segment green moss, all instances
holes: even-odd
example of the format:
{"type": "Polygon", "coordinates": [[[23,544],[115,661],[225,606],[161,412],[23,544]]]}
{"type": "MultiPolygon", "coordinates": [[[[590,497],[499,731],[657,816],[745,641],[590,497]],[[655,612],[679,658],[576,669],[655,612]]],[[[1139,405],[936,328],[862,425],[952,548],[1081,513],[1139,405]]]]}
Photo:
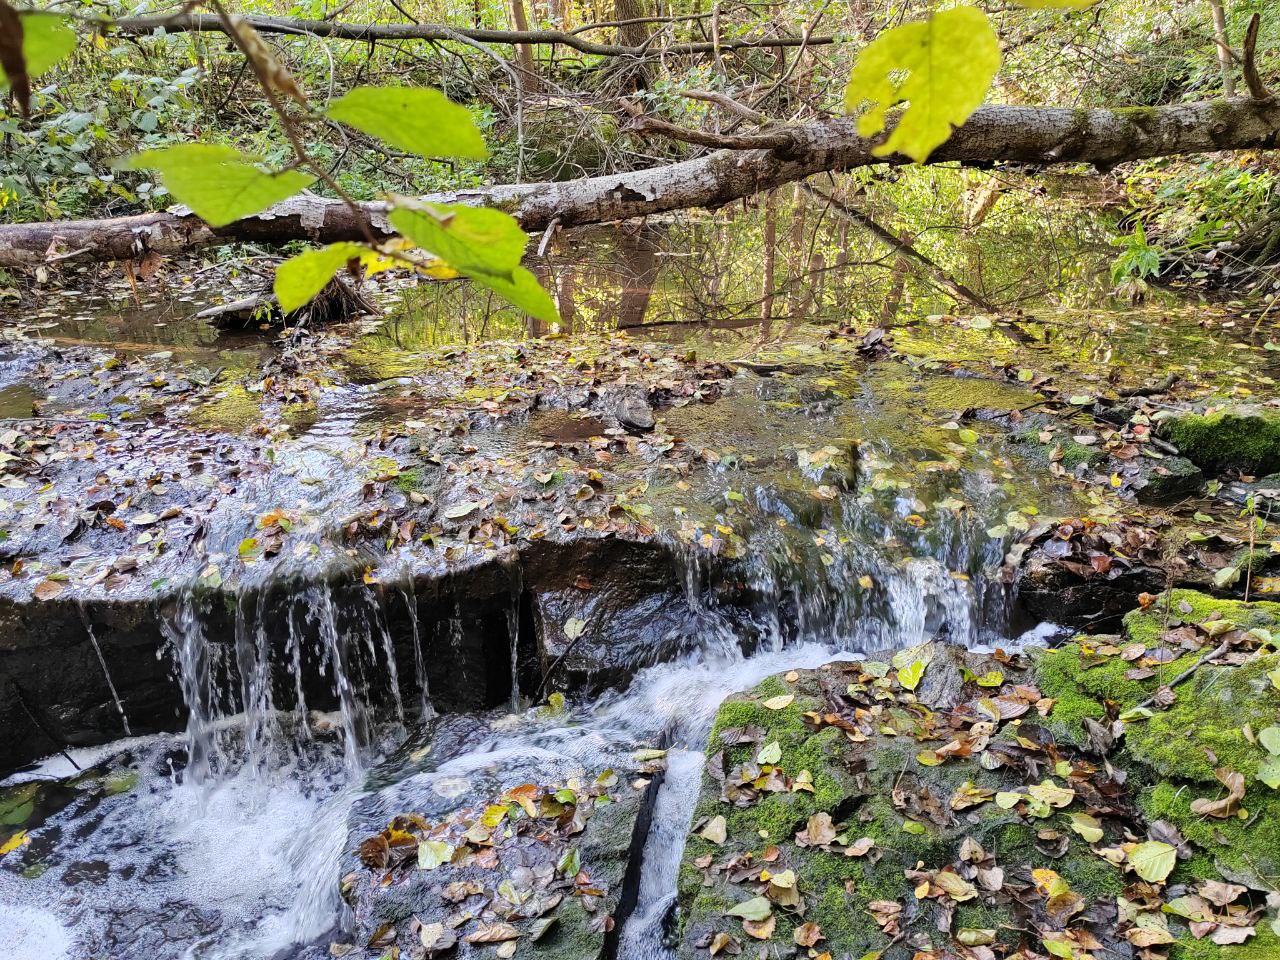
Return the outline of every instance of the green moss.
{"type": "Polygon", "coordinates": [[[1134,106],[1114,109],[1115,114],[1136,129],[1139,133],[1144,132],[1151,128],[1158,120],[1158,112],[1154,107],[1134,106]]]}
{"type": "Polygon", "coordinates": [[[1129,640],[1150,646],[1156,643],[1165,632],[1166,624],[1186,623],[1199,624],[1219,619],[1228,620],[1243,629],[1280,626],[1280,603],[1236,601],[1216,598],[1193,590],[1177,589],[1144,610],[1136,609],[1124,617],[1124,628],[1129,640]]]}
{"type": "Polygon", "coordinates": [[[423,469],[414,467],[400,472],[393,482],[396,488],[405,493],[409,493],[423,489],[426,484],[423,469]]]}
{"type": "Polygon", "coordinates": [[[1045,443],[1039,439],[1040,427],[1035,427],[1014,436],[1014,441],[1022,445],[1024,456],[1033,463],[1046,467],[1055,457],[1055,451],[1061,454],[1057,461],[1063,469],[1072,472],[1082,465],[1092,468],[1106,459],[1107,453],[1095,446],[1082,444],[1067,436],[1057,436],[1053,442],[1045,443]]]}
{"type": "Polygon", "coordinates": [[[857,888],[851,895],[842,883],[813,887],[818,893],[807,918],[818,924],[830,944],[840,944],[840,949],[855,957],[872,950],[884,947],[887,941],[867,908],[871,900],[888,898],[868,897],[857,888]]]}
{"type": "Polygon", "coordinates": [[[198,427],[226,432],[241,432],[261,422],[263,418],[260,394],[251,394],[242,384],[234,383],[220,390],[210,399],[195,407],[189,415],[190,421],[198,427]]]}
{"type": "Polygon", "coordinates": [[[1257,932],[1245,945],[1220,946],[1207,939],[1196,941],[1188,934],[1182,937],[1171,949],[1169,960],[1277,960],[1280,956],[1280,937],[1268,927],[1267,921],[1263,920],[1256,926],[1257,932]]]}
{"type": "Polygon", "coordinates": [[[1164,777],[1215,783],[1214,769],[1224,767],[1243,773],[1252,780],[1265,754],[1261,747],[1249,742],[1242,729],[1249,724],[1256,730],[1274,723],[1280,700],[1266,674],[1280,665],[1280,655],[1262,656],[1240,667],[1203,667],[1177,689],[1177,701],[1167,710],[1157,712],[1147,720],[1130,723],[1126,735],[1126,751],[1135,759],[1164,777]]]}
{"type": "Polygon", "coordinates": [[[1059,873],[1074,891],[1088,902],[1115,897],[1123,891],[1126,882],[1122,873],[1090,850],[1085,844],[1073,835],[1066,854],[1052,862],[1036,848],[1038,828],[1017,819],[995,834],[988,833],[981,841],[987,849],[995,854],[997,861],[1009,867],[1019,865],[1050,867],[1059,873]]]}
{"type": "Polygon", "coordinates": [[[1251,783],[1244,799],[1247,819],[1235,817],[1223,819],[1200,816],[1191,812],[1191,803],[1198,798],[1218,799],[1224,795],[1224,790],[1204,786],[1159,782],[1138,793],[1138,800],[1148,821],[1165,819],[1177,826],[1187,840],[1214,860],[1217,871],[1207,872],[1203,861],[1196,857],[1180,863],[1172,879],[1180,881],[1213,878],[1224,870],[1232,877],[1245,877],[1255,886],[1266,887],[1280,871],[1280,794],[1256,782],[1251,783]]]}
{"type": "Polygon", "coordinates": [[[1280,469],[1280,412],[1242,409],[1238,411],[1222,411],[1206,415],[1188,414],[1172,417],[1162,421],[1159,428],[1162,435],[1173,442],[1184,456],[1203,468],[1215,470],[1238,469],[1243,471],[1268,473],[1280,469]]]}

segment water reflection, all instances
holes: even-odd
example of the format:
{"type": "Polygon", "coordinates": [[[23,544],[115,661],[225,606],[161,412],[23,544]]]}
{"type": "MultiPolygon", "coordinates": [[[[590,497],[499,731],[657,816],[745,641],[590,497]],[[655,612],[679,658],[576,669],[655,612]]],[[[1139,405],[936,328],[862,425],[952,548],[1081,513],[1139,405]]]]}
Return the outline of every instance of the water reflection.
{"type": "MultiPolygon", "coordinates": [[[[955,311],[957,304],[933,281],[868,232],[834,215],[823,201],[777,193],[712,214],[685,214],[660,220],[562,232],[548,242],[543,256],[532,256],[528,264],[555,300],[562,320],[553,327],[523,316],[491,295],[461,282],[427,283],[408,289],[390,309],[383,334],[396,348],[410,351],[451,343],[639,328],[667,339],[746,341],[770,338],[801,322],[894,322],[955,311]]],[[[1042,305],[1101,306],[1108,298],[1107,266],[1112,253],[1099,220],[1074,208],[1060,221],[988,220],[980,226],[891,231],[921,250],[964,284],[1001,306],[1042,305]]]]}

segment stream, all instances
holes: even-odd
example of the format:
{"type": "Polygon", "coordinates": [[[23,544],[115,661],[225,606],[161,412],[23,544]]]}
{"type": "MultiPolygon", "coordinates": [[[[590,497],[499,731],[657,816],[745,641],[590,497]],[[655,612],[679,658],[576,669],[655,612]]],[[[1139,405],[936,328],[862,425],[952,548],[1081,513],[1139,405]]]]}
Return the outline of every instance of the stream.
{"type": "MultiPolygon", "coordinates": [[[[995,356],[1010,348],[985,328],[936,333],[924,328],[901,333],[915,367],[869,360],[853,371],[757,377],[716,402],[675,405],[663,412],[665,437],[720,440],[701,474],[667,470],[657,453],[621,444],[601,457],[603,425],[585,414],[545,408],[465,435],[465,455],[484,469],[437,475],[478,503],[501,488],[505,467],[527,460],[550,473],[589,453],[645,491],[679,594],[635,615],[659,625],[640,635],[641,655],[568,691],[563,709],[546,707],[522,602],[537,571],[486,545],[387,544],[389,574],[358,570],[367,560],[307,517],[261,579],[226,585],[221,607],[188,587],[158,617],[163,644],[154,651],[180,691],[186,729],[55,752],[1,783],[0,824],[25,825],[24,841],[0,860],[0,950],[11,960],[320,960],[349,919],[338,886],[351,832],[387,822],[402,797],[429,798],[441,808],[515,784],[535,768],[542,782],[584,775],[655,743],[668,752],[634,886],[635,903],[618,936],[617,956],[635,960],[675,957],[666,941],[681,856],[702,776],[705,744],[721,701],[773,674],[945,638],[973,649],[1050,641],[1060,629],[1019,618],[1014,590],[997,572],[1011,542],[1035,515],[1071,515],[1085,500],[1067,481],[1021,469],[1007,438],[959,415],[985,403],[1019,408],[1035,399],[1024,384],[925,376],[938,357],[995,356]],[[440,558],[430,550],[464,550],[493,567],[506,592],[461,599],[442,620],[420,624],[414,577],[440,558]],[[441,704],[465,686],[486,686],[486,702],[450,711],[441,704]],[[349,590],[331,586],[337,569],[358,571],[349,590]],[[278,572],[283,598],[255,591],[278,572]],[[723,542],[733,569],[702,545],[723,542]],[[474,654],[479,618],[488,644],[474,654]]],[[[548,334],[466,302],[453,289],[406,292],[390,316],[366,323],[337,364],[348,379],[325,383],[315,402],[288,424],[261,425],[258,408],[220,394],[189,415],[203,429],[269,440],[271,474],[250,471],[228,502],[247,518],[305,500],[310,515],[355,513],[372,485],[403,502],[412,485],[370,477],[367,438],[412,416],[425,398],[460,390],[432,372],[417,377],[414,352],[452,342],[548,334]]],[[[582,268],[555,281],[573,299],[564,334],[650,323],[667,344],[728,357],[757,344],[764,367],[827,350],[822,337],[794,346],[784,341],[802,318],[832,325],[848,322],[858,285],[814,262],[801,262],[780,290],[748,295],[758,264],[727,228],[702,226],[609,243],[597,234],[567,239],[548,270],[579,260],[582,268]]],[[[85,299],[32,320],[53,351],[91,348],[158,358],[175,380],[250,368],[265,356],[253,334],[196,330],[183,320],[199,303],[122,311],[85,299]]],[[[1119,348],[1138,365],[1160,352],[1118,311],[1106,335],[1087,324],[1077,342],[1045,335],[1044,362],[1092,364],[1119,348]]],[[[43,389],[34,365],[22,357],[5,361],[0,398],[11,417],[84,412],[43,389]]],[[[103,388],[101,404],[124,430],[146,405],[103,388]]],[[[245,542],[225,530],[209,544],[214,557],[243,555],[245,542]]],[[[1182,347],[1213,362],[1192,322],[1182,347]]],[[[130,721],[114,684],[106,715],[130,721]]],[[[154,575],[175,573],[179,559],[163,556],[154,575]]],[[[557,598],[545,616],[578,615],[557,598]]],[[[1029,260],[1025,279],[1046,283],[1029,260]]]]}

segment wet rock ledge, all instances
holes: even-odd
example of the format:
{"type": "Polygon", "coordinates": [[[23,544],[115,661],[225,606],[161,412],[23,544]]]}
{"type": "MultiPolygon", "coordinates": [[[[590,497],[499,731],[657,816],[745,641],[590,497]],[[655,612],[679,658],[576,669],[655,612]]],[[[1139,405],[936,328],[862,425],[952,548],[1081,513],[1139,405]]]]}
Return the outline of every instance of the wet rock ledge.
{"type": "MultiPolygon", "coordinates": [[[[618,956],[618,937],[635,903],[639,880],[640,857],[662,771],[664,751],[628,743],[594,754],[585,765],[562,755],[527,750],[518,755],[497,745],[483,766],[452,777],[433,776],[442,767],[515,722],[536,726],[540,719],[472,715],[437,719],[373,774],[382,784],[359,799],[352,813],[341,890],[353,918],[346,940],[330,949],[336,955],[366,956],[365,951],[398,951],[402,957],[555,957],[570,960],[599,960],[618,956]]],[[[552,722],[562,705],[556,700],[541,711],[552,722]]]]}
{"type": "Polygon", "coordinates": [[[1276,886],[1280,862],[1280,604],[1219,601],[1194,592],[1175,591],[1126,616],[1123,635],[1083,638],[1057,649],[984,656],[937,643],[901,652],[890,662],[842,662],[777,676],[723,703],[711,735],[705,777],[682,864],[676,940],[681,958],[741,955],[920,960],[1018,958],[1178,960],[1273,960],[1280,955],[1276,923],[1276,886]]]}

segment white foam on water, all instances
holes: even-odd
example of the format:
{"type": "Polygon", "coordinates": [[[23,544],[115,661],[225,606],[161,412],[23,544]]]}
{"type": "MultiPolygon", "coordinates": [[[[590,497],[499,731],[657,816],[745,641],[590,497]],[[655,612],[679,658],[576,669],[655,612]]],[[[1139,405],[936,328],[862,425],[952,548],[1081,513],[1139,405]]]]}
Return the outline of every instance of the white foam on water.
{"type": "MultiPolygon", "coordinates": [[[[306,762],[276,770],[265,779],[260,771],[245,769],[209,787],[178,783],[168,772],[167,752],[179,746],[177,737],[129,741],[139,782],[128,792],[99,798],[90,790],[50,819],[52,846],[41,858],[46,871],[30,879],[0,871],[0,957],[57,958],[99,956],[106,945],[113,960],[129,958],[264,958],[291,944],[316,937],[332,925],[338,911],[337,868],[351,797],[340,743],[306,762]],[[22,905],[34,903],[45,909],[31,912],[22,905]]],[[[63,760],[45,767],[60,770],[63,760]]]]}
{"type": "Polygon", "coordinates": [[[36,908],[19,906],[9,901],[18,899],[19,886],[23,881],[2,877],[0,881],[0,940],[6,960],[67,960],[72,944],[71,933],[53,913],[36,908]]]}

